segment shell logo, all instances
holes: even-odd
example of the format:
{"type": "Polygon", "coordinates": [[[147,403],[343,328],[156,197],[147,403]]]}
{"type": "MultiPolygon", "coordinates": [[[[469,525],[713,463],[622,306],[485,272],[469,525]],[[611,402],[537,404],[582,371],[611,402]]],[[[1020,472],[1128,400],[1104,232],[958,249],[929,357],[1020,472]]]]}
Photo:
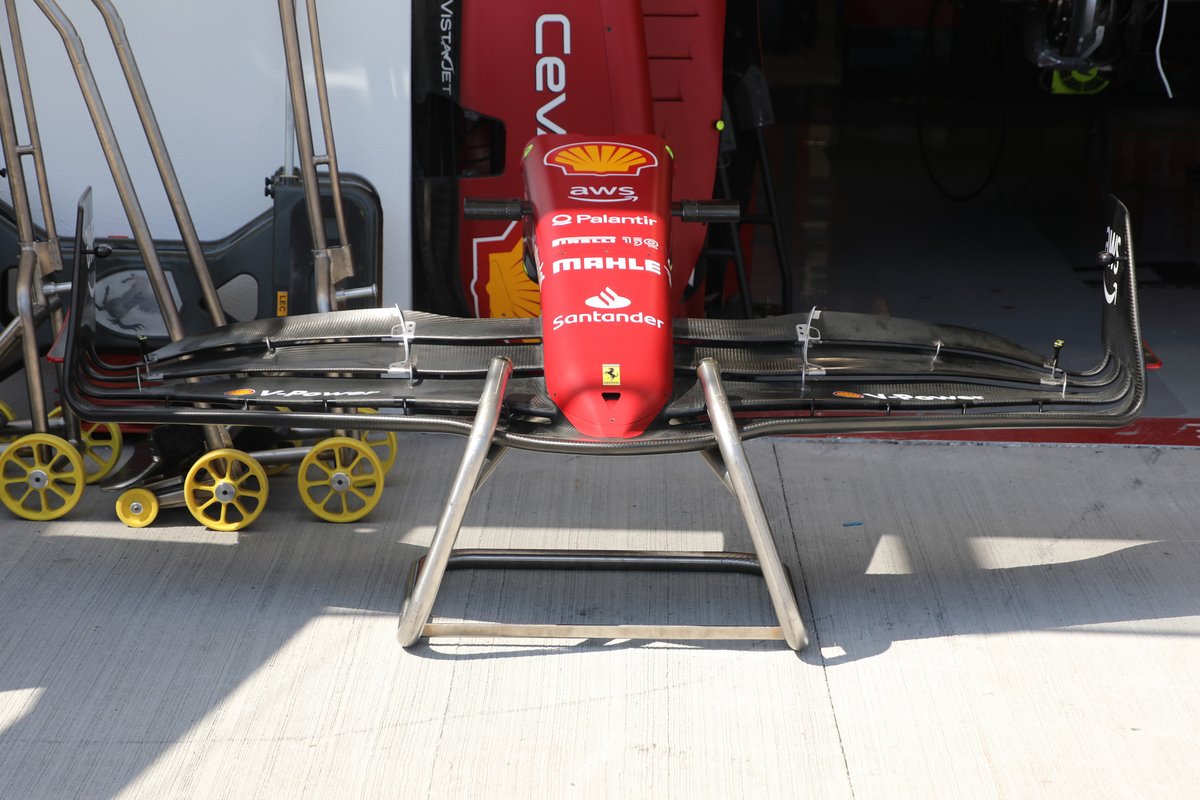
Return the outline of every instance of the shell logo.
{"type": "Polygon", "coordinates": [[[833,396],[841,398],[852,399],[864,399],[864,395],[855,392],[843,391],[833,391],[833,396]]]}
{"type": "Polygon", "coordinates": [[[256,390],[249,388],[240,388],[238,389],[230,390],[223,393],[227,396],[236,397],[254,395],[256,390]]]}
{"type": "Polygon", "coordinates": [[[543,163],[548,166],[558,166],[567,175],[639,175],[643,169],[658,167],[658,159],[652,152],[636,146],[606,142],[584,142],[559,147],[547,153],[543,163]]]}

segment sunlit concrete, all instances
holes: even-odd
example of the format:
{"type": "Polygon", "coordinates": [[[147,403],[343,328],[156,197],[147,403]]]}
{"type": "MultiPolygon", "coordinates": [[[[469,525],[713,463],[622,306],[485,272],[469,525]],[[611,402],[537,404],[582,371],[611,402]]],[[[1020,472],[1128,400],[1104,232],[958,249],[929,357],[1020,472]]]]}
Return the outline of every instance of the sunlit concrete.
{"type": "MultiPolygon", "coordinates": [[[[1183,450],[894,444],[882,442],[756,441],[747,448],[782,555],[790,568],[813,643],[798,656],[778,643],[690,643],[610,641],[439,640],[404,651],[394,641],[404,576],[432,533],[463,439],[407,435],[380,508],[355,526],[318,523],[300,506],[289,475],[273,478],[270,507],[254,527],[236,534],[205,532],[182,511],[165,511],[153,528],[132,531],[114,520],[111,496],[91,490],[70,518],[52,523],[5,521],[0,536],[0,795],[23,798],[318,797],[1181,797],[1199,785],[1200,629],[1197,452],[1183,450]]],[[[459,543],[464,546],[750,550],[735,504],[698,457],[589,458],[513,453],[473,502],[459,543]]],[[[762,584],[746,576],[451,572],[435,609],[439,618],[550,622],[772,623],[762,584]]]]}

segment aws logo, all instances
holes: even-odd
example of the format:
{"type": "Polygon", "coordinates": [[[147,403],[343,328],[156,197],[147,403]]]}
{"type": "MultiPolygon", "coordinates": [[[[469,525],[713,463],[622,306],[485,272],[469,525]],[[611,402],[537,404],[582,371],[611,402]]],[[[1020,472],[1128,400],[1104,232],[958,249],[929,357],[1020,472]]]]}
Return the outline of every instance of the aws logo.
{"type": "Polygon", "coordinates": [[[587,202],[609,203],[622,202],[634,202],[638,200],[638,196],[634,187],[628,186],[572,186],[569,191],[569,195],[574,199],[587,202]]]}
{"type": "Polygon", "coordinates": [[[558,166],[566,175],[612,175],[635,176],[640,174],[642,170],[658,167],[658,158],[651,152],[638,146],[605,142],[586,142],[561,146],[548,152],[544,159],[545,166],[558,166]]]}

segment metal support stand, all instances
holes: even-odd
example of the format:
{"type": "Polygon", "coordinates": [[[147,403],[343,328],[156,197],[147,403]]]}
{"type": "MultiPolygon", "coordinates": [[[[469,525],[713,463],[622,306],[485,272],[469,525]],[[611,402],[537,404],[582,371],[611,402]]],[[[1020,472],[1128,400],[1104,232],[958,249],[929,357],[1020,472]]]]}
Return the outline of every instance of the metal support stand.
{"type": "MultiPolygon", "coordinates": [[[[28,144],[20,144],[6,71],[0,63],[0,136],[20,247],[16,293],[18,329],[5,329],[4,341],[10,334],[20,340],[33,432],[48,432],[48,409],[37,338],[40,323],[49,317],[53,333],[62,329],[63,315],[59,304],[49,302],[42,283],[63,268],[58,238],[20,26],[14,0],[4,0],[7,22],[28,144]],[[39,240],[35,230],[29,193],[22,160],[25,156],[32,159],[45,232],[44,239],[39,240]]],[[[77,447],[81,441],[79,422],[70,409],[62,410],[66,438],[77,447]]],[[[62,383],[61,370],[57,370],[60,387],[62,383]]]]}
{"type": "Polygon", "coordinates": [[[316,154],[311,124],[294,0],[278,0],[290,102],[293,113],[295,133],[300,155],[300,171],[313,241],[316,307],[319,312],[337,310],[340,298],[335,286],[353,275],[354,265],[346,224],[317,15],[316,0],[306,0],[307,15],[318,104],[326,153],[321,155],[316,154]],[[317,170],[320,165],[326,168],[330,182],[331,199],[339,241],[338,246],[329,246],[326,234],[317,170]]]}
{"type": "Polygon", "coordinates": [[[800,650],[809,642],[788,575],[779,557],[721,382],[716,361],[705,359],[698,370],[718,444],[717,452],[704,452],[705,459],[738,500],[755,548],[755,554],[718,552],[515,550],[454,550],[454,544],[471,497],[495,469],[506,448],[491,445],[512,365],[507,359],[497,358],[492,363],[469,440],[428,553],[413,566],[399,620],[398,639],[403,647],[414,646],[422,636],[651,639],[658,640],[783,640],[793,649],[800,650]],[[446,570],[467,568],[678,571],[705,571],[761,574],[780,624],[776,626],[514,624],[490,622],[435,622],[429,619],[446,570]]]}
{"type": "MultiPolygon", "coordinates": [[[[165,271],[158,256],[156,248],[130,173],[93,72],[87,59],[81,38],[70,19],[55,0],[33,0],[58,33],[70,58],[78,83],[128,221],[171,341],[179,341],[185,334],[181,317],[175,303],[165,271]]],[[[209,449],[215,449],[232,446],[228,431],[214,425],[205,425],[204,432],[209,449]]],[[[152,132],[146,131],[156,149],[152,132]]]]}
{"type": "Polygon", "coordinates": [[[398,636],[400,643],[407,648],[419,639],[428,620],[471,497],[479,487],[498,421],[508,379],[512,372],[512,361],[497,357],[491,362],[475,420],[464,455],[426,558],[426,564],[402,608],[398,636]]]}

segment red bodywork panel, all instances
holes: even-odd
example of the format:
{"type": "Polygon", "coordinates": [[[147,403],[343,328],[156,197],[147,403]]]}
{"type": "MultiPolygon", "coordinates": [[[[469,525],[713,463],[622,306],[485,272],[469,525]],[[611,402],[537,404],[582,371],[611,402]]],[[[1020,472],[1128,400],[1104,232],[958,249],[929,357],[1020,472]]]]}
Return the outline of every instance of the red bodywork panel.
{"type": "MultiPolygon", "coordinates": [[[[576,0],[570,3],[522,0],[515,2],[476,2],[463,4],[461,84],[457,100],[464,108],[502,121],[505,132],[504,171],[496,175],[459,179],[460,198],[511,198],[521,193],[521,157],[524,143],[536,135],[586,132],[592,138],[655,133],[667,139],[683,165],[674,185],[674,200],[711,198],[719,134],[713,125],[720,116],[724,0],[576,0]]],[[[539,288],[524,275],[521,225],[514,223],[461,219],[459,263],[469,309],[478,317],[537,316],[540,312],[539,288]]],[[[678,226],[673,243],[681,271],[673,289],[677,307],[704,238],[704,225],[678,226]]]]}
{"type": "Polygon", "coordinates": [[[669,264],[669,246],[673,160],[663,140],[655,136],[592,137],[547,134],[531,141],[523,162],[527,192],[533,211],[533,252],[540,280],[545,381],[550,398],[581,434],[598,437],[629,438],[643,433],[669,400],[673,388],[672,279],[669,264]]]}

